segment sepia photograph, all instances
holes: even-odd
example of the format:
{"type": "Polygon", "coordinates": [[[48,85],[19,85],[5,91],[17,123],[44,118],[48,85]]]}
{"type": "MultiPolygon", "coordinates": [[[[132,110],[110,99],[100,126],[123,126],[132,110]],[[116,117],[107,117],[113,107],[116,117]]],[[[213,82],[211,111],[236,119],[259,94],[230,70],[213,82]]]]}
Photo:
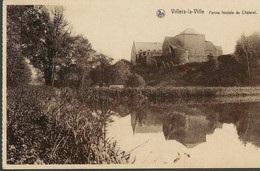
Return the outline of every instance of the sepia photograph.
{"type": "Polygon", "coordinates": [[[2,42],[3,48],[2,57],[2,163],[3,169],[45,169],[148,168],[260,168],[260,162],[260,0],[252,0],[136,0],[4,0],[2,8],[3,33],[2,42]]]}

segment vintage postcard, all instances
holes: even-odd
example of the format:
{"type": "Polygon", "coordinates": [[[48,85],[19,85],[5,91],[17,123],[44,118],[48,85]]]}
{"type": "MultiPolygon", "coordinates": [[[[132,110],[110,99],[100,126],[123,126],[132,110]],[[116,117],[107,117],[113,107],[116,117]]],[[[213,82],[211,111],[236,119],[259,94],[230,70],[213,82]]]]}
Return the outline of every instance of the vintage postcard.
{"type": "Polygon", "coordinates": [[[2,164],[4,169],[44,169],[129,168],[260,168],[260,0],[89,0],[3,0],[3,60],[3,76],[2,95],[3,101],[2,126],[2,164]]]}

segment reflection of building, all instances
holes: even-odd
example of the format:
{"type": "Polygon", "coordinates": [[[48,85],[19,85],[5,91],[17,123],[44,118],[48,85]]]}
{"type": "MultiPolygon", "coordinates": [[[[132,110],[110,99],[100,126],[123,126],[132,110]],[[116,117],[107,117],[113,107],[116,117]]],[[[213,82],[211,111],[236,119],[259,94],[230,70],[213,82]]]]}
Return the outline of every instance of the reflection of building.
{"type": "Polygon", "coordinates": [[[166,139],[169,140],[173,139],[183,144],[189,148],[191,148],[201,143],[206,142],[206,135],[208,134],[212,134],[214,131],[216,127],[220,127],[222,125],[218,124],[212,124],[210,121],[206,119],[206,116],[202,116],[200,115],[196,116],[184,115],[179,115],[178,117],[174,117],[174,119],[169,121],[163,125],[163,131],[166,139]]]}
{"type": "Polygon", "coordinates": [[[188,110],[194,114],[178,112],[174,110],[159,110],[155,108],[150,107],[148,110],[148,108],[136,109],[131,112],[131,122],[133,133],[156,133],[163,132],[166,140],[175,140],[183,144],[189,148],[191,148],[201,143],[206,142],[206,134],[212,134],[216,128],[221,128],[223,123],[218,122],[218,117],[217,113],[213,113],[209,115],[206,114],[204,115],[195,114],[199,112],[196,110],[188,110]]]}
{"type": "Polygon", "coordinates": [[[260,147],[260,138],[259,134],[260,130],[260,123],[259,116],[260,103],[253,103],[230,103],[210,105],[208,106],[200,105],[196,107],[182,106],[167,107],[167,106],[160,107],[148,106],[135,108],[127,112],[131,113],[131,124],[134,133],[158,133],[163,132],[166,140],[175,140],[185,145],[186,147],[191,148],[201,143],[206,142],[206,135],[213,134],[216,128],[222,128],[222,123],[233,123],[237,128],[237,133],[241,141],[245,143],[249,142],[253,144],[257,147],[260,147]]]}
{"type": "Polygon", "coordinates": [[[137,112],[135,111],[131,113],[131,123],[133,131],[133,133],[155,133],[162,132],[162,122],[158,119],[154,113],[147,111],[143,111],[137,112]]]}

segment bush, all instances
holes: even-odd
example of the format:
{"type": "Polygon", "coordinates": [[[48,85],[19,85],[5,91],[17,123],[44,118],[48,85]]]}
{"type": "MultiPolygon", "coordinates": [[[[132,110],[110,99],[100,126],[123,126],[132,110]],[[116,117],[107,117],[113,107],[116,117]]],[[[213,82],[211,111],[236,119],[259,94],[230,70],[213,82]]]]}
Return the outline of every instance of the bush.
{"type": "Polygon", "coordinates": [[[10,53],[8,50],[7,55],[7,86],[10,87],[14,87],[24,85],[28,85],[31,81],[31,72],[26,63],[24,59],[25,58],[19,58],[17,53],[11,51],[10,53]]]}
{"type": "Polygon", "coordinates": [[[130,75],[127,81],[127,86],[130,87],[145,87],[145,81],[140,75],[136,74],[132,74],[131,77],[130,75]]]}

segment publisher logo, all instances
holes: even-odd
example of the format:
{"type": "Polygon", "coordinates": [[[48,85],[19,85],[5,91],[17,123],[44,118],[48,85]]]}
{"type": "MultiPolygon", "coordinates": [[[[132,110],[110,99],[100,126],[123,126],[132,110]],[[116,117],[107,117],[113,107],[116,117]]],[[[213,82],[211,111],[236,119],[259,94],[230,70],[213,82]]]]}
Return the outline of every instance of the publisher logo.
{"type": "Polygon", "coordinates": [[[157,17],[162,18],[165,16],[165,11],[163,9],[159,9],[159,11],[158,9],[156,13],[157,17]]]}

